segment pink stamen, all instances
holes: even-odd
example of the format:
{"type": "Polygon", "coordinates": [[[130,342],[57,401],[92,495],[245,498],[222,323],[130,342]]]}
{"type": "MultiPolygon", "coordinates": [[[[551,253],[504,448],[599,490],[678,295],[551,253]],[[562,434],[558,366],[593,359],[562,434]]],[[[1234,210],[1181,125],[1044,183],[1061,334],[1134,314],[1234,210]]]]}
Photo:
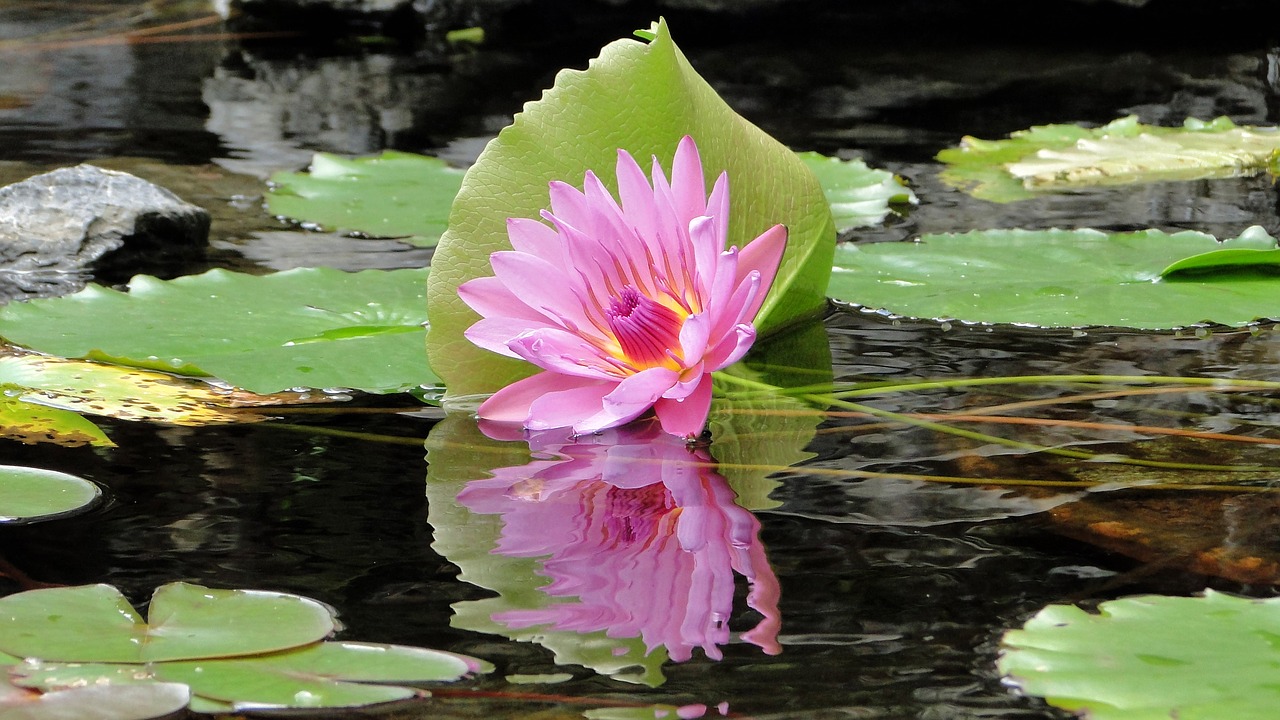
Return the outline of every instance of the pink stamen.
{"type": "Polygon", "coordinates": [[[606,312],[609,324],[625,356],[638,370],[667,364],[673,356],[669,354],[680,347],[679,341],[682,319],[676,312],[637,291],[633,286],[628,285],[616,296],[611,299],[609,308],[606,312]]]}

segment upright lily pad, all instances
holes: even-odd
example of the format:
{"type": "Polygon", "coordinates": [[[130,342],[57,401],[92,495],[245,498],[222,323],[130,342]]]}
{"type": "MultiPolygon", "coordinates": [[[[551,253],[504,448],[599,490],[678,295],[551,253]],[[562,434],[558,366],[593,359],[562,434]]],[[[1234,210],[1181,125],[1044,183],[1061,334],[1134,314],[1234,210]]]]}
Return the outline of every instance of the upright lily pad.
{"type": "Polygon", "coordinates": [[[1223,116],[1209,123],[1189,118],[1180,129],[1140,124],[1133,115],[1093,129],[1070,125],[1041,126],[1014,133],[1007,139],[990,141],[966,136],[959,147],[941,151],[936,158],[949,166],[940,174],[943,180],[981,199],[1004,202],[1029,198],[1041,191],[1056,191],[1099,185],[1255,175],[1268,170],[1275,152],[1280,149],[1280,129],[1269,127],[1239,127],[1223,116]]]}
{"type": "Polygon", "coordinates": [[[100,585],[32,590],[0,598],[0,650],[13,655],[67,662],[135,663],[219,657],[270,652],[312,643],[335,630],[332,614],[322,605],[308,598],[280,593],[211,589],[184,583],[173,583],[157,589],[150,606],[149,621],[145,623],[116,588],[100,585]]]}
{"type": "Polygon", "coordinates": [[[1252,600],[1209,591],[1200,598],[1141,596],[1102,603],[1096,615],[1070,605],[1049,605],[1019,629],[1005,633],[998,669],[1027,694],[1043,697],[1052,705],[1099,720],[1140,720],[1163,718],[1186,720],[1268,720],[1280,703],[1280,685],[1275,682],[1276,667],[1280,665],[1280,599],[1252,600]]]}
{"type": "MultiPolygon", "coordinates": [[[[829,293],[835,299],[903,316],[995,323],[1012,323],[1050,327],[1114,326],[1147,329],[1169,329],[1207,322],[1240,326],[1262,319],[1280,318],[1280,275],[1269,273],[1210,273],[1203,277],[1161,278],[1175,262],[1225,247],[1212,236],[1191,231],[1170,234],[1154,230],[1112,234],[1087,230],[993,230],[954,235],[925,235],[915,242],[842,245],[837,251],[829,293]]],[[[1274,247],[1275,241],[1256,227],[1230,242],[1274,247]]]]}
{"type": "Polygon", "coordinates": [[[593,170],[611,187],[619,147],[642,159],[654,155],[669,169],[677,142],[687,134],[697,142],[708,181],[727,171],[731,192],[730,243],[741,247],[775,223],[787,224],[790,239],[773,289],[760,313],[760,330],[767,332],[822,309],[835,229],[828,205],[815,178],[794,153],[736,114],[693,69],[672,40],[665,23],[659,22],[649,43],[626,39],[609,44],[585,71],[563,70],[541,100],[530,103],[485,149],[465,177],[437,252],[428,291],[433,316],[428,341],[432,363],[453,396],[492,392],[533,371],[530,365],[474,348],[462,334],[479,317],[457,298],[457,287],[471,278],[491,275],[490,253],[510,248],[505,229],[508,217],[536,218],[549,204],[547,182],[557,179],[580,186],[585,171],[593,170]]]}
{"type": "Polygon", "coordinates": [[[341,387],[374,392],[397,392],[438,381],[427,365],[423,345],[426,319],[425,269],[348,273],[326,268],[307,268],[260,276],[217,270],[164,282],[145,275],[133,278],[126,293],[93,285],[74,295],[16,303],[0,308],[0,335],[19,345],[67,358],[86,358],[191,375],[210,375],[255,393],[272,393],[296,387],[324,388],[341,387]]]}
{"type": "Polygon", "coordinates": [[[91,507],[101,499],[101,490],[94,484],[82,478],[59,472],[36,468],[0,465],[0,524],[27,522],[51,519],[75,514],[91,507]]]}
{"type": "Polygon", "coordinates": [[[379,237],[394,237],[419,246],[433,246],[446,228],[450,207],[462,183],[463,171],[435,158],[403,152],[386,151],[376,157],[348,158],[325,153],[316,153],[307,173],[277,173],[270,178],[274,188],[266,195],[267,208],[272,213],[342,231],[353,231],[379,237]]]}
{"type": "Polygon", "coordinates": [[[816,176],[830,205],[837,232],[878,224],[893,211],[891,205],[918,204],[916,194],[896,176],[888,171],[871,168],[861,159],[847,160],[825,156],[815,152],[802,152],[797,155],[816,176]]]}

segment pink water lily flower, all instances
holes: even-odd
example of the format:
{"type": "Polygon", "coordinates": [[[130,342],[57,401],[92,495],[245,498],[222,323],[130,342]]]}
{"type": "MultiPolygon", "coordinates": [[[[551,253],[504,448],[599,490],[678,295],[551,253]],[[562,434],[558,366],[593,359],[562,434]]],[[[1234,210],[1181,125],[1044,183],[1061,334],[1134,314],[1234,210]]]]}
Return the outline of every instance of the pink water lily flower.
{"type": "Polygon", "coordinates": [[[462,300],[483,317],[464,333],[477,346],[534,364],[543,371],[503,388],[479,407],[481,418],[520,423],[532,430],[568,427],[579,435],[621,425],[653,409],[665,431],[681,437],[693,437],[703,430],[711,400],[711,373],[740,360],[756,339],[753,322],[774,279],[787,240],[786,227],[777,224],[741,249],[726,246],[729,214],[728,176],[722,172],[707,196],[701,159],[693,139],[686,135],[677,146],[669,182],[655,157],[651,182],[630,154],[619,149],[616,171],[619,203],[594,173],[587,171],[582,191],[562,182],[550,182],[550,210],[541,212],[548,224],[529,218],[508,219],[508,233],[513,250],[492,253],[493,276],[469,280],[458,289],[462,300]]]}

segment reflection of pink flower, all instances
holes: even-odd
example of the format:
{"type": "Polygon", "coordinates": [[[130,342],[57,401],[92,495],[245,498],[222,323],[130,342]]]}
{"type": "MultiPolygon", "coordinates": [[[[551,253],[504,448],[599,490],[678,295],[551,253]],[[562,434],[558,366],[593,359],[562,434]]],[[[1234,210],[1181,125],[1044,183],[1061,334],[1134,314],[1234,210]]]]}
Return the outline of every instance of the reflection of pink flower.
{"type": "Polygon", "coordinates": [[[651,425],[558,443],[539,432],[529,443],[537,458],[527,465],[497,469],[492,479],[471,481],[458,496],[459,502],[478,514],[502,514],[504,531],[494,552],[508,556],[544,558],[541,572],[552,580],[541,591],[559,600],[540,608],[499,613],[493,619],[514,628],[549,625],[558,630],[589,632],[605,630],[611,638],[641,637],[649,652],[662,645],[674,661],[688,660],[696,646],[712,659],[721,659],[720,645],[729,640],[728,622],[733,608],[735,570],[751,584],[746,603],[764,616],[762,622],[741,637],[774,655],[781,650],[775,639],[780,626],[778,608],[779,586],[758,539],[759,523],[752,513],[738,506],[726,481],[712,470],[712,458],[651,425]]]}
{"type": "Polygon", "coordinates": [[[481,418],[522,423],[530,429],[571,427],[575,433],[588,433],[626,423],[653,408],[666,431],[685,438],[702,432],[711,399],[710,373],[738,361],[756,338],[753,322],[774,279],[786,241],[786,228],[775,225],[742,249],[726,248],[729,201],[727,173],[721,173],[708,197],[699,152],[687,135],[677,146],[670,183],[655,158],[651,183],[629,153],[619,150],[616,172],[620,205],[595,175],[587,171],[582,192],[562,182],[550,183],[551,211],[542,213],[554,228],[532,219],[512,218],[507,223],[512,250],[491,255],[494,276],[474,279],[459,287],[460,297],[483,318],[465,332],[478,347],[531,362],[544,371],[498,391],[479,408],[481,418]]]}

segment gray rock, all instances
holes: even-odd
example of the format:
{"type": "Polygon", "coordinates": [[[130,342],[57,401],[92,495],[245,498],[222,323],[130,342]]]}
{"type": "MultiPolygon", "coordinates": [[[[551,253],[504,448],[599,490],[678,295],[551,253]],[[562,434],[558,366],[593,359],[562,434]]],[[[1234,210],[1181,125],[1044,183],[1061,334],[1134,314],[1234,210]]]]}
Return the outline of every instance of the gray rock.
{"type": "Polygon", "coordinates": [[[132,175],[84,164],[45,173],[0,189],[0,298],[65,294],[82,288],[92,266],[95,272],[138,265],[147,267],[166,260],[199,255],[207,243],[211,216],[202,208],[184,201],[171,192],[132,175]]]}

